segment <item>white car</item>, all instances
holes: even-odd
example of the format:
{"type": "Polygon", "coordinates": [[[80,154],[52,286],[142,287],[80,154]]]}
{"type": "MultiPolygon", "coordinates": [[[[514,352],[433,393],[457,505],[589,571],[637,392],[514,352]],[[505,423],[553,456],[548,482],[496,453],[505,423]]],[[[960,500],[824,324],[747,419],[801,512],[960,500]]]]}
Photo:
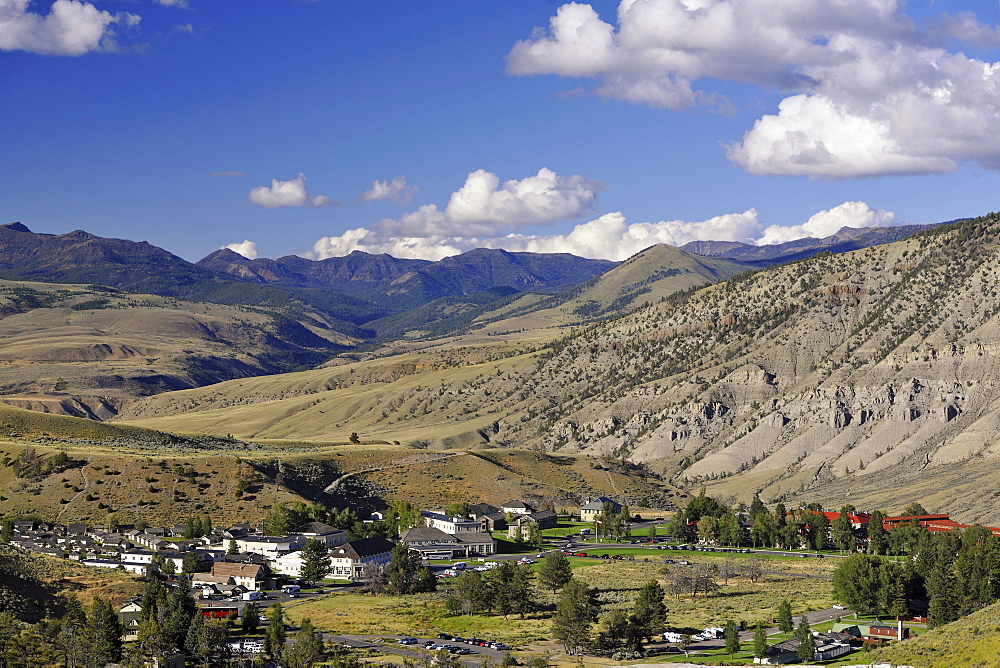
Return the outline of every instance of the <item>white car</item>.
{"type": "Polygon", "coordinates": [[[834,604],[831,608],[838,610],[844,610],[847,608],[843,605],[839,604],[834,604]]]}

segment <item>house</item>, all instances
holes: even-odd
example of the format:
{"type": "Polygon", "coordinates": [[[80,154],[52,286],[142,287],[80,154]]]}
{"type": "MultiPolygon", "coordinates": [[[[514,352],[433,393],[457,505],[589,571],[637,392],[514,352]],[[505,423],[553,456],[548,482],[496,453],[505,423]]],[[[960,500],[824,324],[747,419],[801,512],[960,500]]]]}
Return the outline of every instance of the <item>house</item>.
{"type": "Polygon", "coordinates": [[[301,549],[275,557],[270,561],[275,571],[282,574],[293,577],[300,577],[303,564],[303,557],[301,549]]]}
{"type": "Polygon", "coordinates": [[[307,540],[312,539],[321,541],[328,547],[335,547],[346,543],[348,538],[346,531],[337,528],[320,522],[310,522],[301,526],[290,532],[290,536],[300,536],[307,540]]]}
{"type": "Polygon", "coordinates": [[[141,597],[137,597],[128,600],[124,604],[120,606],[117,614],[122,624],[123,632],[122,639],[126,641],[133,641],[137,639],[137,635],[139,624],[139,618],[142,610],[141,597]]]}
{"type": "Polygon", "coordinates": [[[419,552],[427,559],[456,558],[474,556],[483,556],[496,553],[496,540],[488,534],[479,532],[467,532],[459,534],[450,534],[432,527],[416,527],[403,532],[399,540],[410,549],[419,552]]]}
{"type": "Polygon", "coordinates": [[[427,527],[436,528],[450,534],[456,534],[468,532],[479,532],[483,526],[479,521],[458,517],[452,517],[439,513],[427,511],[422,511],[422,515],[427,527]]]}
{"type": "Polygon", "coordinates": [[[304,536],[245,536],[247,537],[234,539],[239,550],[246,552],[252,552],[273,558],[281,554],[300,549],[305,546],[306,540],[304,536]]]}
{"type": "Polygon", "coordinates": [[[502,530],[507,528],[507,514],[501,511],[499,511],[486,515],[480,516],[478,519],[484,531],[502,530]]]}
{"type": "Polygon", "coordinates": [[[893,626],[877,622],[871,624],[859,623],[835,623],[833,628],[834,632],[862,639],[868,642],[872,641],[901,640],[909,637],[909,629],[902,626],[902,621],[893,626]]]}
{"type": "Polygon", "coordinates": [[[212,566],[211,575],[228,578],[228,583],[242,585],[250,591],[259,590],[269,579],[270,572],[266,565],[217,562],[212,566]]]}
{"type": "Polygon", "coordinates": [[[557,526],[558,516],[554,511],[548,510],[543,510],[532,513],[527,516],[530,520],[537,523],[540,529],[544,529],[553,528],[557,526]]]}
{"type": "Polygon", "coordinates": [[[469,505],[469,515],[472,519],[479,520],[485,516],[500,512],[500,509],[489,504],[483,503],[469,505]]]}
{"type": "Polygon", "coordinates": [[[581,506],[580,511],[581,521],[595,521],[603,511],[605,503],[611,503],[615,512],[620,512],[622,508],[621,504],[607,497],[601,496],[594,499],[590,499],[585,505],[581,506]]]}
{"type": "Polygon", "coordinates": [[[356,580],[362,579],[365,567],[369,564],[388,564],[391,560],[391,552],[395,544],[385,538],[375,537],[348,542],[330,551],[332,569],[331,576],[356,580]]]}
{"type": "Polygon", "coordinates": [[[502,504],[500,510],[505,513],[509,513],[517,515],[526,515],[536,511],[534,508],[522,500],[508,500],[502,504]]]}

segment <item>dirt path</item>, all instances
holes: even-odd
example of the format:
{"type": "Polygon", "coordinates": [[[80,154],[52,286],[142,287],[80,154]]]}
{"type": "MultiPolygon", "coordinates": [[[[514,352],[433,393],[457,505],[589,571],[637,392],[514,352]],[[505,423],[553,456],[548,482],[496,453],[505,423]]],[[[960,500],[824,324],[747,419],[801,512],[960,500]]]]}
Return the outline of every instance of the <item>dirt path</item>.
{"type": "Polygon", "coordinates": [[[367,473],[429,463],[462,455],[468,454],[463,452],[456,453],[445,453],[430,456],[426,455],[415,455],[392,464],[377,466],[350,472],[340,476],[333,481],[317,494],[315,498],[317,499],[324,494],[331,494],[346,480],[351,477],[367,473]]]}
{"type": "Polygon", "coordinates": [[[81,473],[83,480],[83,486],[80,491],[75,494],[71,498],[67,504],[63,504],[56,517],[56,522],[58,523],[62,515],[69,507],[75,499],[86,491],[89,485],[89,481],[86,475],[86,469],[84,465],[81,469],[81,473]]]}

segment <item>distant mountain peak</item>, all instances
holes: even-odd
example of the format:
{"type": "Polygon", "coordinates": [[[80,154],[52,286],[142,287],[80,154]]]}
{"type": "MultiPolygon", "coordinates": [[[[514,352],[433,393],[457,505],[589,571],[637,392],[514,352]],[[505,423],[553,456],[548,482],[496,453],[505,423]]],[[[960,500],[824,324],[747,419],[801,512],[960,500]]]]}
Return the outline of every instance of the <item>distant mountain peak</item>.
{"type": "Polygon", "coordinates": [[[30,229],[26,226],[19,222],[13,222],[6,224],[2,225],[2,227],[11,230],[28,233],[32,233],[30,229]]]}

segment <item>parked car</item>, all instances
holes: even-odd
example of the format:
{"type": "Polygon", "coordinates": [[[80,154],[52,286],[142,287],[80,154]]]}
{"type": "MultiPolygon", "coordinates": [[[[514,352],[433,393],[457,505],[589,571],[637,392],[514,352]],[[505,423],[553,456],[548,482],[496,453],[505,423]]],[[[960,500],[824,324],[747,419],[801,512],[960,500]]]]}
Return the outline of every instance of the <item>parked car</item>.
{"type": "Polygon", "coordinates": [[[452,635],[444,633],[438,633],[436,637],[439,639],[450,640],[452,639],[452,635]]]}
{"type": "Polygon", "coordinates": [[[847,608],[843,605],[839,604],[835,604],[831,607],[834,609],[839,610],[843,610],[847,608]]]}

